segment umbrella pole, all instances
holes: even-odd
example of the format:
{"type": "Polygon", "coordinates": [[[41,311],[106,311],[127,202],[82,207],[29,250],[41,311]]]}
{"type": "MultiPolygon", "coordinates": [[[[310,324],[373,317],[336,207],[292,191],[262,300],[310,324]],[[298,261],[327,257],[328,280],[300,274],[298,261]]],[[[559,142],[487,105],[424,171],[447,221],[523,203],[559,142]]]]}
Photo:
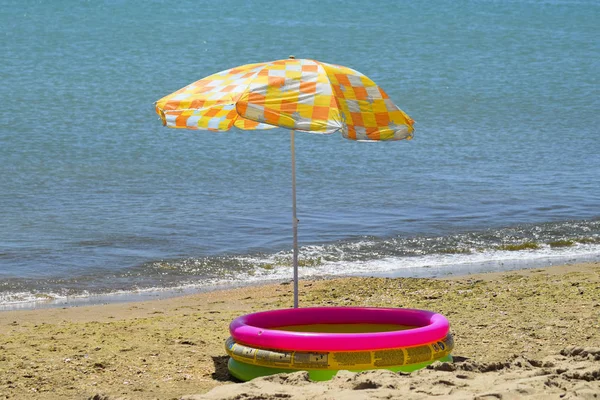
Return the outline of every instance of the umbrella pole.
{"type": "Polygon", "coordinates": [[[298,221],[296,213],[296,181],[295,158],[295,136],[294,138],[295,131],[291,129],[291,156],[292,178],[292,213],[293,235],[293,259],[294,281],[294,308],[298,308],[298,283],[299,279],[298,274],[298,221]]]}

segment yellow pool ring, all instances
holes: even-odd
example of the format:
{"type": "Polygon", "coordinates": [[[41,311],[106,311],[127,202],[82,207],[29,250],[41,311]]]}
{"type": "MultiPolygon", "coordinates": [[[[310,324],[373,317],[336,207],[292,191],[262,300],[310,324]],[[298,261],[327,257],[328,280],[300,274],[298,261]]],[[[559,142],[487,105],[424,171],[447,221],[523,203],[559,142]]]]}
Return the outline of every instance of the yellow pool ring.
{"type": "Polygon", "coordinates": [[[350,370],[391,369],[398,367],[423,364],[447,358],[453,349],[454,343],[452,335],[448,333],[445,337],[437,341],[409,347],[402,347],[378,350],[358,351],[314,352],[296,351],[287,351],[275,349],[262,349],[235,342],[231,337],[227,340],[225,346],[227,354],[234,360],[244,364],[287,370],[350,370]]]}

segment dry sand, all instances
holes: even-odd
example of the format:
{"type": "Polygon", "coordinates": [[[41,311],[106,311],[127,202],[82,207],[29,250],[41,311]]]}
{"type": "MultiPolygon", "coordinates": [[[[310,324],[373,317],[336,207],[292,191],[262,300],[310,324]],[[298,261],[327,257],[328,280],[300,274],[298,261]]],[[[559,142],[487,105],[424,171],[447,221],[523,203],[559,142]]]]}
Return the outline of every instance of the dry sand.
{"type": "Polygon", "coordinates": [[[227,372],[224,342],[228,336],[228,323],[243,313],[291,306],[291,284],[274,284],[153,301],[68,308],[0,312],[0,399],[299,399],[417,399],[433,397],[463,399],[530,398],[534,399],[569,398],[600,398],[600,262],[444,279],[380,278],[347,278],[301,282],[301,306],[375,306],[421,308],[442,313],[450,319],[456,344],[453,364],[436,363],[427,369],[407,375],[381,371],[370,371],[358,374],[343,371],[332,382],[310,383],[303,372],[257,379],[248,383],[233,383],[227,372]]]}

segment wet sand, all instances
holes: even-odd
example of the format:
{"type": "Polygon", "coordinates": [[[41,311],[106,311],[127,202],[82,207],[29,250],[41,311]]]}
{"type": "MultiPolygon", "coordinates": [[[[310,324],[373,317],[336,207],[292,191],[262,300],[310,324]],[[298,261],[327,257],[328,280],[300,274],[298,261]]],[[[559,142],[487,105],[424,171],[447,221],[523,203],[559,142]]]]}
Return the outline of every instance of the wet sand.
{"type": "Polygon", "coordinates": [[[235,383],[227,372],[224,342],[228,336],[228,324],[237,316],[250,312],[289,307],[292,303],[292,285],[288,283],[250,287],[144,302],[33,310],[0,312],[0,399],[140,399],[309,398],[427,398],[433,396],[448,398],[551,398],[593,398],[600,393],[600,262],[439,279],[392,278],[347,278],[300,282],[300,306],[370,306],[423,308],[444,314],[450,321],[455,341],[454,364],[438,364],[409,375],[393,374],[387,371],[372,371],[359,374],[345,372],[329,383],[310,383],[303,372],[259,379],[246,384],[235,383]]]}

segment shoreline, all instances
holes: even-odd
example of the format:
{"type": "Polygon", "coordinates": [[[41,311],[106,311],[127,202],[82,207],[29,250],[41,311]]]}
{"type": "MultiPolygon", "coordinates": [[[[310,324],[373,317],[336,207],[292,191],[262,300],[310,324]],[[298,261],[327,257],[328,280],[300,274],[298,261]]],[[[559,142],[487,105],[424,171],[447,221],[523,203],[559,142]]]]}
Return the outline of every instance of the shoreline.
{"type": "MultiPolygon", "coordinates": [[[[600,253],[593,252],[588,254],[550,256],[546,255],[538,258],[522,258],[491,260],[433,266],[411,267],[379,272],[375,271],[334,275],[329,274],[301,276],[300,280],[337,279],[347,277],[406,278],[428,278],[435,279],[456,276],[461,277],[476,274],[495,272],[508,272],[516,270],[538,268],[545,268],[553,266],[578,263],[600,262],[600,253]]],[[[195,284],[166,288],[152,288],[91,295],[53,298],[42,294],[39,300],[0,304],[0,313],[8,311],[31,310],[113,304],[149,301],[188,296],[196,294],[269,284],[287,283],[290,279],[272,278],[264,281],[230,282],[203,286],[199,284],[195,284]]]]}
{"type": "MultiPolygon", "coordinates": [[[[0,393],[11,398],[88,398],[97,394],[121,399],[174,398],[206,392],[215,387],[232,382],[227,372],[224,342],[228,336],[228,325],[236,317],[245,313],[277,308],[286,308],[292,306],[292,284],[283,282],[221,290],[156,300],[75,307],[4,311],[0,313],[0,393]]],[[[421,308],[439,312],[449,318],[456,344],[453,356],[482,363],[503,363],[518,357],[536,360],[555,355],[569,346],[600,347],[600,262],[436,278],[401,278],[351,277],[324,279],[303,279],[300,283],[300,306],[371,306],[421,308]]]]}

